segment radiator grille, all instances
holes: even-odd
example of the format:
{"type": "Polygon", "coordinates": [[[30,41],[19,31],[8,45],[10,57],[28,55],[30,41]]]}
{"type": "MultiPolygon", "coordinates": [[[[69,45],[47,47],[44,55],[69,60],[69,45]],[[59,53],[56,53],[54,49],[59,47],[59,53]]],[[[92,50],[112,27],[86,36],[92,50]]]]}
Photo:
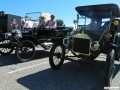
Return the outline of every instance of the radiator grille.
{"type": "Polygon", "coordinates": [[[74,38],[73,51],[76,52],[83,54],[85,54],[89,55],[90,53],[90,40],[88,39],[78,38],[74,38]]]}

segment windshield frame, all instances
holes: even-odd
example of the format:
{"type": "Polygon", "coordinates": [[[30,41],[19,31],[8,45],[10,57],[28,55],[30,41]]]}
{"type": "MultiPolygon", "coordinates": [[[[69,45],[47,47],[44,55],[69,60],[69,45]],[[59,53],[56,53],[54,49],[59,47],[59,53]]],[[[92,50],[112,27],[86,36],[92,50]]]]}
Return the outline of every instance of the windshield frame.
{"type": "MultiPolygon", "coordinates": [[[[91,30],[100,30],[98,29],[86,29],[86,28],[91,22],[91,18],[92,20],[93,16],[91,17],[84,16],[79,14],[77,14],[77,29],[91,30]],[[79,16],[78,17],[78,15],[79,15],[79,16]]],[[[100,20],[99,21],[101,20],[101,24],[100,27],[102,27],[102,25],[108,22],[111,22],[111,18],[113,14],[112,15],[112,11],[110,12],[106,12],[106,14],[110,14],[109,17],[105,18],[101,18],[100,16],[100,18],[96,15],[95,19],[96,19],[95,22],[98,22],[96,20],[100,20]]],[[[105,28],[102,30],[103,29],[99,29],[103,31],[107,29],[105,28]]],[[[100,12],[98,13],[102,13],[104,12],[100,12]]],[[[109,25],[109,24],[110,23],[106,24],[109,25]]],[[[95,13],[96,13],[96,12],[95,11],[95,13]]],[[[105,15],[105,12],[104,13],[105,15]]],[[[107,26],[106,25],[106,27],[107,27],[107,26]]]]}

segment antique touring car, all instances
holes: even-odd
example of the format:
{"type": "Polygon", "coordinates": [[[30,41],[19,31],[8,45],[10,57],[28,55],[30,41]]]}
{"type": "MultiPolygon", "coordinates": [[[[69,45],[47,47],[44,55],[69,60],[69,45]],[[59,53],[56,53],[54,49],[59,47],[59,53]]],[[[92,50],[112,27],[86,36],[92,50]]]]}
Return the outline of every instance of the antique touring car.
{"type": "Polygon", "coordinates": [[[100,53],[102,53],[106,54],[105,73],[104,72],[105,79],[104,77],[105,86],[110,86],[112,79],[112,78],[114,71],[115,68],[114,63],[115,60],[119,61],[120,53],[120,34],[119,32],[120,22],[118,18],[120,17],[120,13],[118,5],[114,4],[101,4],[99,5],[80,6],[79,6],[75,8],[78,13],[76,22],[77,26],[77,28],[75,32],[69,35],[69,33],[64,39],[60,39],[55,43],[53,45],[50,52],[49,61],[51,67],[56,70],[57,69],[61,68],[65,59],[67,59],[72,56],[70,56],[65,52],[72,51],[70,52],[74,55],[71,57],[77,57],[83,59],[83,58],[89,61],[93,61],[96,57],[97,58],[100,53]]]}
{"type": "MultiPolygon", "coordinates": [[[[32,27],[32,26],[36,26],[32,23],[36,21],[34,20],[29,20],[30,24],[32,21],[31,27],[26,27],[28,28],[23,29],[19,28],[16,29],[16,27],[12,28],[11,29],[10,21],[12,21],[12,19],[16,20],[14,21],[19,20],[20,22],[21,18],[16,18],[16,16],[4,14],[5,13],[1,14],[0,19],[1,23],[0,21],[0,25],[2,28],[0,30],[0,54],[4,55],[8,55],[12,53],[12,52],[14,49],[18,60],[22,62],[28,61],[32,59],[34,57],[35,53],[35,46],[41,45],[45,50],[46,48],[46,47],[44,43],[45,42],[55,42],[56,40],[56,38],[64,38],[68,32],[72,30],[72,27],[58,27],[54,29],[53,28],[49,28],[39,27],[40,28],[32,27]]],[[[41,13],[39,12],[35,12],[31,13],[27,13],[27,15],[30,14],[41,13]]],[[[28,20],[28,16],[26,16],[27,21],[28,20]]]]}

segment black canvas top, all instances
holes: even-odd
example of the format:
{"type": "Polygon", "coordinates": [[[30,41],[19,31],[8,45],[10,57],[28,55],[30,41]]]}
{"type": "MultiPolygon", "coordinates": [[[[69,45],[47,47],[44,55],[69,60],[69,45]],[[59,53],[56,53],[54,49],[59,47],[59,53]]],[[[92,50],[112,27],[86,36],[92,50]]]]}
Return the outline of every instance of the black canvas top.
{"type": "Polygon", "coordinates": [[[102,18],[108,18],[113,14],[114,15],[117,17],[120,17],[120,9],[117,4],[100,4],[98,5],[93,5],[83,6],[79,6],[75,8],[77,12],[81,15],[91,18],[91,17],[102,18]],[[112,11],[112,14],[111,13],[112,11]]]}

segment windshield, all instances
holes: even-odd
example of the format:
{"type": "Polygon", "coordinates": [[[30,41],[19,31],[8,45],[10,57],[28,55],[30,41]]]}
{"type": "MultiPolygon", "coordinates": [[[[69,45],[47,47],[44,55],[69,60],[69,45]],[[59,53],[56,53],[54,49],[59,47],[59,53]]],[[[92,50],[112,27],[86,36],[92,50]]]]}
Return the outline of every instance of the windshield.
{"type": "Polygon", "coordinates": [[[110,13],[106,12],[106,14],[104,11],[104,14],[103,12],[99,13],[101,12],[97,13],[88,13],[92,15],[87,15],[92,17],[88,17],[82,16],[80,17],[78,23],[78,27],[79,29],[90,30],[104,30],[102,31],[106,30],[106,29],[110,22],[110,17],[112,15],[107,15],[111,13],[109,12],[110,13]],[[102,18],[106,15],[108,16],[110,16],[106,18],[102,18]],[[103,16],[102,14],[102,13],[103,13],[103,16]]]}
{"type": "Polygon", "coordinates": [[[42,14],[39,12],[34,12],[30,13],[26,13],[25,20],[24,28],[34,28],[38,26],[39,20],[39,16],[42,14]]]}

